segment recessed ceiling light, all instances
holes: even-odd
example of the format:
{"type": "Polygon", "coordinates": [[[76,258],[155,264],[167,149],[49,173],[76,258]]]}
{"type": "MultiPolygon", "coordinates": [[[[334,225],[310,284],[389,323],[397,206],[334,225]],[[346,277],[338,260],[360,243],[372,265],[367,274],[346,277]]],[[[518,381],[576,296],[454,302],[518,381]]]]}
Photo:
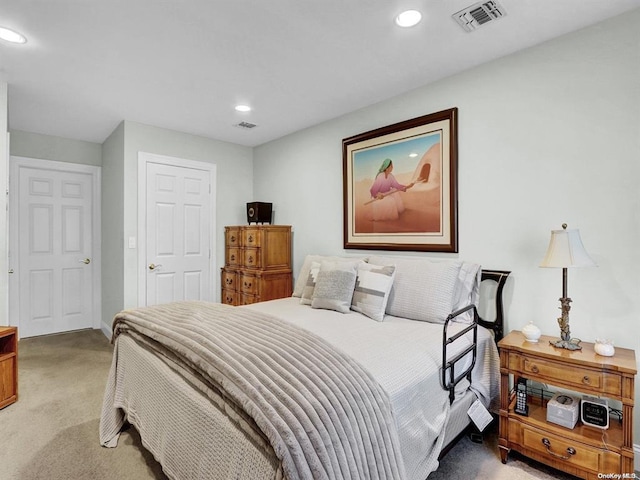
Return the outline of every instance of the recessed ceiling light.
{"type": "Polygon", "coordinates": [[[247,112],[251,111],[251,107],[247,105],[244,105],[240,104],[242,105],[236,105],[235,110],[239,112],[247,112]]]}
{"type": "Polygon", "coordinates": [[[409,157],[414,158],[418,156],[418,154],[414,152],[413,152],[409,154],[409,157]]]}
{"type": "Polygon", "coordinates": [[[395,21],[398,26],[403,27],[411,27],[417,25],[421,21],[422,15],[419,11],[415,10],[408,10],[401,13],[396,17],[395,21]]]}
{"type": "Polygon", "coordinates": [[[9,29],[5,27],[0,27],[0,39],[4,40],[8,42],[19,44],[23,44],[27,41],[26,37],[19,33],[13,30],[9,29]]]}

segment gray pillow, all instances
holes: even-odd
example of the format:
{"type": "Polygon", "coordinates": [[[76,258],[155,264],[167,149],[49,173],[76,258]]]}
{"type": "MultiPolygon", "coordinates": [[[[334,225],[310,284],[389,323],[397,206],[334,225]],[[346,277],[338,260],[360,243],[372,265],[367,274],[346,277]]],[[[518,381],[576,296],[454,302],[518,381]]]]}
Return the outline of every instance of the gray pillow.
{"type": "Polygon", "coordinates": [[[323,261],[320,266],[311,303],[312,308],[335,310],[342,313],[349,313],[357,275],[357,266],[359,262],[331,261],[323,261]]]}

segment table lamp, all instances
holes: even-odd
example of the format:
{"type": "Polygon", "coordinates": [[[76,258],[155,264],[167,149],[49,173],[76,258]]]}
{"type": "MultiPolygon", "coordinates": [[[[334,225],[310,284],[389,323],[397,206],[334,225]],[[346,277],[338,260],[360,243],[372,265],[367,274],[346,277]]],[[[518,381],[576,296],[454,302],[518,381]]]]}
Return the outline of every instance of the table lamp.
{"type": "Polygon", "coordinates": [[[567,230],[567,224],[562,224],[562,230],[552,230],[550,241],[546,255],[539,267],[558,268],[562,268],[563,272],[562,296],[559,300],[561,304],[561,317],[557,319],[561,332],[561,336],[560,340],[550,342],[551,345],[560,348],[565,348],[571,350],[581,350],[580,339],[572,339],[570,334],[569,319],[569,314],[571,299],[567,295],[567,288],[568,268],[596,266],[596,264],[589,256],[584,247],[577,229],[571,230],[567,230]]]}

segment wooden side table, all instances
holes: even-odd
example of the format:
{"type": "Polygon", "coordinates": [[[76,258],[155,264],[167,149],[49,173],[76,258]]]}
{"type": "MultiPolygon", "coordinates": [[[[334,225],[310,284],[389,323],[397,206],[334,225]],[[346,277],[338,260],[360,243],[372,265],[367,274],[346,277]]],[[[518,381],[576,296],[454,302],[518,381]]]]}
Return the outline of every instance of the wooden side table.
{"type": "Polygon", "coordinates": [[[572,351],[554,347],[548,343],[556,337],[542,336],[537,343],[528,343],[521,332],[513,331],[499,342],[501,374],[499,444],[502,462],[506,463],[509,451],[513,449],[531,458],[568,473],[587,479],[599,479],[598,474],[634,474],[633,433],[634,383],[636,372],[635,351],[616,347],[614,357],[604,357],[596,354],[592,343],[582,342],[582,350],[572,351]],[[609,430],[584,425],[579,421],[572,430],[546,420],[546,401],[536,402],[529,396],[529,416],[517,415],[514,410],[515,396],[511,390],[510,376],[520,377],[588,395],[617,400],[622,403],[622,422],[612,415],[609,430]]]}
{"type": "Polygon", "coordinates": [[[17,327],[0,327],[0,409],[1,409],[17,401],[18,397],[18,382],[17,327]]]}

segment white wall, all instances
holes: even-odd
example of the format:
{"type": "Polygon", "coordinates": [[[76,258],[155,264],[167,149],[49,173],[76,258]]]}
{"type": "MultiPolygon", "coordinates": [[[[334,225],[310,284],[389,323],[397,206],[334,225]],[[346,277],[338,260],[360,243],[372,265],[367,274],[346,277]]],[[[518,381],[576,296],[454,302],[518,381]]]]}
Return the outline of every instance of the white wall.
{"type": "MultiPolygon", "coordinates": [[[[358,253],[343,250],[342,139],[386,125],[453,107],[459,107],[459,254],[414,254],[471,260],[488,267],[513,271],[506,290],[507,330],[521,328],[531,319],[545,334],[558,335],[559,298],[561,294],[561,270],[537,268],[547,248],[551,230],[560,228],[563,221],[580,230],[585,247],[600,267],[569,271],[569,295],[573,300],[570,317],[573,336],[592,342],[596,337],[612,338],[616,345],[640,350],[640,248],[640,217],[638,185],[640,178],[640,39],[640,10],[453,76],[453,77],[261,146],[254,150],[254,191],[256,200],[273,202],[278,222],[294,227],[294,272],[299,269],[307,253],[340,254],[358,253]]],[[[640,416],[635,416],[635,435],[640,438],[640,416]]]]}
{"type": "MultiPolygon", "coordinates": [[[[217,181],[216,190],[216,262],[214,266],[216,278],[216,286],[215,299],[220,300],[219,272],[224,263],[224,225],[246,223],[244,204],[252,199],[253,157],[251,148],[132,122],[125,121],[123,136],[123,174],[122,191],[123,210],[121,219],[122,235],[120,246],[123,261],[122,284],[123,289],[122,306],[111,305],[112,311],[107,312],[103,308],[103,322],[109,322],[115,313],[121,309],[136,306],[138,290],[137,249],[129,249],[125,244],[124,239],[138,236],[137,202],[138,198],[138,152],[140,151],[215,164],[217,181]]],[[[109,187],[103,181],[103,188],[109,187]]]]}
{"type": "Polygon", "coordinates": [[[7,203],[7,196],[2,192],[7,192],[8,188],[9,149],[8,144],[8,86],[0,72],[0,226],[2,226],[0,236],[0,326],[4,326],[9,325],[8,316],[8,228],[7,203]]]}

